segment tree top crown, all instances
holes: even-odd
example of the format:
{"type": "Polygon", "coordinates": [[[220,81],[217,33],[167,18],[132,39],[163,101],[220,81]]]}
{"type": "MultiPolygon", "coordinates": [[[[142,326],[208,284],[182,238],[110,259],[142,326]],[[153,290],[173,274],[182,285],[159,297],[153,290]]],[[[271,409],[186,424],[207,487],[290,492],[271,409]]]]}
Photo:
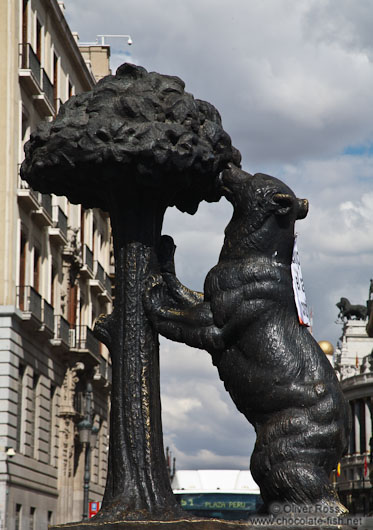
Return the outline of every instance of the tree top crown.
{"type": "Polygon", "coordinates": [[[167,203],[194,214],[201,199],[214,200],[213,185],[216,177],[229,161],[237,158],[237,151],[232,147],[229,135],[223,130],[220,116],[216,108],[207,102],[196,99],[184,90],[184,82],[177,77],[148,72],[144,68],[126,63],[118,68],[116,74],[105,77],[90,91],[72,97],[63,105],[54,121],[40,124],[25,146],[25,158],[21,170],[21,176],[35,189],[44,193],[53,193],[67,196],[72,203],[81,203],[86,207],[99,207],[108,211],[108,191],[110,187],[123,193],[135,187],[142,190],[149,189],[167,196],[167,203]]]}

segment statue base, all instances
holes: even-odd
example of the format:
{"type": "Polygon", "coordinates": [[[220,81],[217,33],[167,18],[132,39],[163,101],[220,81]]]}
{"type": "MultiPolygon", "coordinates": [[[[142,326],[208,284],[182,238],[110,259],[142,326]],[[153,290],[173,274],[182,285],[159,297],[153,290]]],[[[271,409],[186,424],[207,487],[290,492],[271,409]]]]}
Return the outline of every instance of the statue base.
{"type": "Polygon", "coordinates": [[[244,521],[232,521],[212,519],[191,519],[168,521],[129,521],[107,522],[98,522],[90,521],[48,526],[49,530],[152,530],[289,530],[352,530],[361,525],[361,518],[349,516],[346,521],[345,525],[342,521],[338,524],[306,524],[302,525],[274,524],[266,524],[263,518],[263,524],[255,524],[258,522],[244,521]]]}

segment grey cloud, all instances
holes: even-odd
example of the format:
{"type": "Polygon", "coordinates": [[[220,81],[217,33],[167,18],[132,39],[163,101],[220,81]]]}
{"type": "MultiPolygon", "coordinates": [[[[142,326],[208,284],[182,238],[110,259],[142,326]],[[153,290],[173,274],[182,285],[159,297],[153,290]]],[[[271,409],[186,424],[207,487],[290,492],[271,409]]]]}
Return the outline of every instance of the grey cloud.
{"type": "Polygon", "coordinates": [[[325,42],[332,45],[337,44],[350,53],[353,51],[365,54],[372,60],[373,58],[373,37],[372,33],[373,15],[372,4],[370,0],[362,0],[358,2],[354,0],[339,0],[337,10],[336,5],[332,0],[322,1],[318,0],[310,4],[310,6],[304,18],[304,24],[305,36],[314,39],[319,42],[325,42]]]}

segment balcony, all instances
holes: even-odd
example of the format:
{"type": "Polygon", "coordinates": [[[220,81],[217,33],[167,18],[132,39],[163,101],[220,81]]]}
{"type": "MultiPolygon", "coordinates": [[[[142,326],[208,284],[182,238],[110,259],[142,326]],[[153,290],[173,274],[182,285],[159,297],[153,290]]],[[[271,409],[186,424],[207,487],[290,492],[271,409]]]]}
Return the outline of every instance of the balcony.
{"type": "Polygon", "coordinates": [[[54,309],[46,300],[42,299],[42,325],[40,331],[42,331],[50,338],[54,336],[55,325],[54,320],[54,309]]]}
{"type": "Polygon", "coordinates": [[[42,90],[41,94],[36,95],[32,96],[36,107],[40,112],[46,116],[55,116],[54,93],[53,85],[51,82],[44,68],[41,68],[41,80],[42,90]]]}
{"type": "Polygon", "coordinates": [[[98,385],[103,388],[110,388],[112,383],[112,367],[107,360],[102,357],[97,365],[94,366],[94,370],[93,381],[98,385]]]}
{"type": "Polygon", "coordinates": [[[43,194],[39,193],[39,200],[40,206],[37,210],[33,211],[33,218],[36,224],[41,227],[49,226],[53,226],[52,215],[52,198],[50,194],[43,194]]]}
{"type": "Polygon", "coordinates": [[[42,298],[38,292],[31,286],[18,286],[16,292],[16,297],[17,307],[21,310],[22,314],[22,319],[30,323],[32,327],[36,329],[40,329],[42,322],[42,298]]]}
{"type": "Polygon", "coordinates": [[[30,187],[28,183],[21,178],[19,173],[20,165],[18,167],[18,182],[17,191],[18,201],[21,206],[27,212],[36,210],[40,208],[39,197],[40,199],[40,193],[36,192],[30,187]]]}
{"type": "Polygon", "coordinates": [[[66,351],[69,349],[70,339],[70,327],[68,322],[64,319],[62,315],[54,315],[54,338],[50,339],[50,343],[55,347],[60,347],[66,351]]]}
{"type": "Polygon", "coordinates": [[[80,270],[80,275],[84,278],[92,279],[94,277],[93,268],[93,254],[92,252],[87,245],[84,244],[83,247],[83,257],[82,255],[83,264],[80,270]]]}
{"type": "Polygon", "coordinates": [[[41,80],[41,67],[40,62],[30,43],[21,43],[19,46],[19,78],[21,86],[33,96],[37,97],[42,95],[41,80]]]}
{"type": "Polygon", "coordinates": [[[105,289],[110,296],[111,298],[112,296],[112,284],[111,279],[109,275],[105,273],[105,289]]]}
{"type": "Polygon", "coordinates": [[[74,352],[85,356],[86,359],[88,359],[96,364],[101,361],[100,348],[101,350],[100,342],[95,338],[91,329],[87,326],[82,325],[80,326],[76,326],[74,329],[70,330],[70,349],[74,352]]]}
{"type": "Polygon", "coordinates": [[[55,116],[54,88],[44,68],[42,68],[39,60],[30,43],[21,43],[19,46],[19,78],[21,86],[32,96],[35,106],[42,115],[47,116],[55,116]]]}
{"type": "Polygon", "coordinates": [[[106,273],[105,273],[104,269],[97,259],[94,263],[94,278],[89,281],[89,285],[94,293],[100,296],[105,297],[107,301],[111,301],[111,283],[110,279],[106,273]]]}
{"type": "Polygon", "coordinates": [[[53,206],[53,217],[52,215],[53,222],[53,226],[48,228],[49,235],[51,240],[55,243],[61,245],[67,245],[67,229],[68,231],[67,222],[67,217],[59,206],[53,206]]]}

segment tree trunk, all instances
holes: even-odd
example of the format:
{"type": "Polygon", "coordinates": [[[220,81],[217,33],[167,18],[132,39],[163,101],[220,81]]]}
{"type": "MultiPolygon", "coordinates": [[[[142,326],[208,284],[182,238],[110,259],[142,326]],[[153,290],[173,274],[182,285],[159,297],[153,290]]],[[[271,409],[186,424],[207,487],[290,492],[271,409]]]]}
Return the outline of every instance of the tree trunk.
{"type": "Polygon", "coordinates": [[[159,370],[159,345],[158,336],[145,314],[142,301],[145,283],[149,275],[159,271],[156,250],[159,242],[165,209],[156,198],[141,195],[120,204],[112,204],[110,212],[113,234],[116,269],[115,280],[115,306],[113,314],[97,325],[97,336],[107,344],[111,353],[113,378],[112,385],[109,457],[107,482],[101,510],[96,518],[100,520],[125,520],[174,519],[180,517],[182,512],[172,492],[165,461],[161,417],[159,370]]]}

